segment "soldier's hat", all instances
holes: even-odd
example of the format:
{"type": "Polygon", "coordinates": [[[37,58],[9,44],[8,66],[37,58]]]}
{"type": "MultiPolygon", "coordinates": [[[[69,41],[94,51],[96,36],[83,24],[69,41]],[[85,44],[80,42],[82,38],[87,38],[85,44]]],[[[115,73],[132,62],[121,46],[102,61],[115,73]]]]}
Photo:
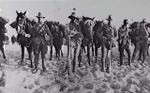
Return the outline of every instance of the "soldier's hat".
{"type": "Polygon", "coordinates": [[[41,11],[40,13],[39,11],[38,16],[35,17],[39,18],[46,18],[42,16],[41,11]]]}
{"type": "Polygon", "coordinates": [[[110,14],[106,20],[111,21],[112,21],[112,18],[110,14]]]}
{"type": "Polygon", "coordinates": [[[124,19],[123,23],[126,24],[128,24],[128,20],[126,19],[124,19]]]}

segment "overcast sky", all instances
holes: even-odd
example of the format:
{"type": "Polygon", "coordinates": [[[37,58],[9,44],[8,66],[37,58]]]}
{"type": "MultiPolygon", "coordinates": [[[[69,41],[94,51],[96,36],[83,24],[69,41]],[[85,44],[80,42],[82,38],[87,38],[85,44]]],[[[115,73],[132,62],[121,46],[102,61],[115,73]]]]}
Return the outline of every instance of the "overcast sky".
{"type": "Polygon", "coordinates": [[[150,21],[150,0],[0,0],[0,16],[2,16],[7,18],[11,21],[7,25],[8,31],[8,35],[13,36],[11,35],[16,34],[15,30],[14,30],[8,25],[17,19],[16,18],[16,10],[20,11],[21,12],[27,11],[27,17],[36,19],[37,20],[35,16],[40,12],[43,13],[41,14],[47,18],[45,20],[61,21],[59,22],[63,23],[67,23],[71,20],[68,19],[68,15],[70,15],[72,11],[72,8],[76,8],[77,10],[78,16],[83,16],[81,15],[92,17],[96,17],[97,20],[104,20],[109,16],[107,15],[112,15],[113,21],[113,25],[117,27],[119,27],[124,19],[128,19],[130,20],[132,19],[136,21],[140,21],[144,18],[148,21],[150,21]]]}

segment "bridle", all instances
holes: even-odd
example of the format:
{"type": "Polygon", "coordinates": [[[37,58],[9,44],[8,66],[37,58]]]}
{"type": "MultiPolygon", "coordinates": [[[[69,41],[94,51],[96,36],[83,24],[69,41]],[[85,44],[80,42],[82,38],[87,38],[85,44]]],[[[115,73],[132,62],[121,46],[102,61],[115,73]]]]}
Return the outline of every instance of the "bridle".
{"type": "Polygon", "coordinates": [[[18,30],[18,34],[24,35],[25,34],[26,24],[26,17],[24,15],[23,18],[19,17],[17,21],[18,25],[17,30],[18,30]]]}

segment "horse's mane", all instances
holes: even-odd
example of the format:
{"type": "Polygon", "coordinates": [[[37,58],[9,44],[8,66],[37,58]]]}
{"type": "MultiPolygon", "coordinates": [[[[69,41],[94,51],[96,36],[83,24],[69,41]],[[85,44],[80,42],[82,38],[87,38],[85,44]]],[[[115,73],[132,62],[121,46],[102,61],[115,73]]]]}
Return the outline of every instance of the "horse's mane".
{"type": "Polygon", "coordinates": [[[130,26],[131,30],[133,28],[135,28],[139,27],[140,22],[133,22],[130,26]]]}

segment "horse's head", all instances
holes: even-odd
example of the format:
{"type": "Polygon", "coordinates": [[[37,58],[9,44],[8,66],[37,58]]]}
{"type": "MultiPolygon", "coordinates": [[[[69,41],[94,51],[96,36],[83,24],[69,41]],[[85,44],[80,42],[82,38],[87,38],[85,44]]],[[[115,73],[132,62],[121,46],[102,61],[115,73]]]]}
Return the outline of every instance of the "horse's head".
{"type": "Polygon", "coordinates": [[[23,30],[25,30],[26,18],[26,10],[23,14],[23,12],[18,13],[20,12],[16,11],[17,15],[16,19],[17,25],[17,29],[18,31],[23,30]]]}
{"type": "Polygon", "coordinates": [[[94,31],[96,31],[104,25],[103,19],[102,21],[95,21],[95,26],[93,28],[94,31]]]}
{"type": "Polygon", "coordinates": [[[140,23],[138,22],[132,22],[134,23],[130,24],[129,29],[134,29],[139,27],[140,25],[140,23]]]}
{"type": "Polygon", "coordinates": [[[24,13],[20,12],[20,13],[17,11],[16,10],[17,15],[16,20],[18,24],[18,25],[23,24],[26,18],[26,10],[24,13]]]}

